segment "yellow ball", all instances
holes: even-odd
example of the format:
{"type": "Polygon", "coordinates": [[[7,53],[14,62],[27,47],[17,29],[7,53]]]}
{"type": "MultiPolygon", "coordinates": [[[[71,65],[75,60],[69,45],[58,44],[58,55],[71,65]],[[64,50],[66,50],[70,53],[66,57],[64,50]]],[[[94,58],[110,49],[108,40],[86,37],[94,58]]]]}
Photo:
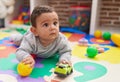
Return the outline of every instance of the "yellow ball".
{"type": "Polygon", "coordinates": [[[94,37],[97,38],[101,38],[102,36],[102,32],[100,30],[96,30],[94,33],[94,37]]]}
{"type": "Polygon", "coordinates": [[[112,34],[111,39],[115,45],[116,44],[119,48],[120,46],[120,34],[115,33],[117,34],[112,34]]]}
{"type": "Polygon", "coordinates": [[[17,72],[18,70],[19,75],[24,76],[29,76],[31,73],[33,69],[33,68],[30,67],[30,65],[26,65],[20,62],[17,67],[17,72]]]}

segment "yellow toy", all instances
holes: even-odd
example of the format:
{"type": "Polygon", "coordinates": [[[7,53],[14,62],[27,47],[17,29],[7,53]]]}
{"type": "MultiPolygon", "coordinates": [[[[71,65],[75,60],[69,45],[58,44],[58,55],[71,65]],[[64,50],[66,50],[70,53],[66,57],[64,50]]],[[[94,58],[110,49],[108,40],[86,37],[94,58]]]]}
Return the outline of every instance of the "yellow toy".
{"type": "Polygon", "coordinates": [[[26,65],[20,62],[17,67],[17,72],[18,70],[19,75],[24,76],[29,76],[31,73],[33,69],[33,68],[30,67],[30,65],[26,65]]]}
{"type": "Polygon", "coordinates": [[[94,33],[94,37],[97,38],[101,38],[102,34],[103,33],[99,30],[96,30],[94,33]]]}
{"type": "Polygon", "coordinates": [[[112,34],[111,39],[113,42],[115,44],[120,47],[120,34],[112,34]]]}

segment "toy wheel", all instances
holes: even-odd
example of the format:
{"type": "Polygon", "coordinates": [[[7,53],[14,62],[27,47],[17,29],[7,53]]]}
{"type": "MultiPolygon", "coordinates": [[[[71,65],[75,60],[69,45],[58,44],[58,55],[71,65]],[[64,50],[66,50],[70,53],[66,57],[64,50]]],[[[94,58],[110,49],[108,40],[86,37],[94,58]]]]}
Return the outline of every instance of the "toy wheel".
{"type": "Polygon", "coordinates": [[[72,68],[70,73],[74,72],[73,71],[73,70],[72,68]]]}
{"type": "Polygon", "coordinates": [[[71,73],[67,72],[66,76],[67,76],[71,73]]]}

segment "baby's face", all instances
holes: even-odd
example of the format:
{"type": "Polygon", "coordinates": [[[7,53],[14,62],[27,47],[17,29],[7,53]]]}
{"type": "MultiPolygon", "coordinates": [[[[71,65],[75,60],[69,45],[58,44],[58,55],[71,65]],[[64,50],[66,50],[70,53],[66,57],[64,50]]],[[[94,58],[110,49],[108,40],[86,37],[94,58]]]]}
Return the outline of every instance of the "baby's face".
{"type": "Polygon", "coordinates": [[[50,13],[44,13],[39,16],[36,20],[36,31],[40,39],[47,40],[52,40],[56,39],[57,36],[58,38],[59,28],[59,21],[58,16],[56,12],[52,12],[50,13]]]}

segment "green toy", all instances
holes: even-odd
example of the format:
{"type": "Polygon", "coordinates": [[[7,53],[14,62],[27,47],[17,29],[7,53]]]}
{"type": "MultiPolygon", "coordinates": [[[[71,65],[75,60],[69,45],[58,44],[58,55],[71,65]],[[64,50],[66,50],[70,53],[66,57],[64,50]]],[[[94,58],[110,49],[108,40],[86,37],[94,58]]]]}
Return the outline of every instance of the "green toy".
{"type": "Polygon", "coordinates": [[[111,33],[109,32],[104,32],[102,37],[104,38],[102,39],[109,40],[111,39],[111,33]]]}
{"type": "Polygon", "coordinates": [[[65,77],[71,74],[73,71],[72,67],[67,64],[63,64],[61,63],[55,67],[54,73],[61,77],[65,77]]]}
{"type": "Polygon", "coordinates": [[[70,24],[74,24],[74,23],[76,19],[75,19],[71,17],[69,19],[70,24]]]}
{"type": "Polygon", "coordinates": [[[22,34],[26,33],[28,31],[22,28],[16,28],[16,32],[17,31],[22,34]]]}
{"type": "Polygon", "coordinates": [[[96,47],[92,46],[91,46],[87,48],[87,56],[91,58],[94,58],[98,53],[98,51],[96,47]]]}

